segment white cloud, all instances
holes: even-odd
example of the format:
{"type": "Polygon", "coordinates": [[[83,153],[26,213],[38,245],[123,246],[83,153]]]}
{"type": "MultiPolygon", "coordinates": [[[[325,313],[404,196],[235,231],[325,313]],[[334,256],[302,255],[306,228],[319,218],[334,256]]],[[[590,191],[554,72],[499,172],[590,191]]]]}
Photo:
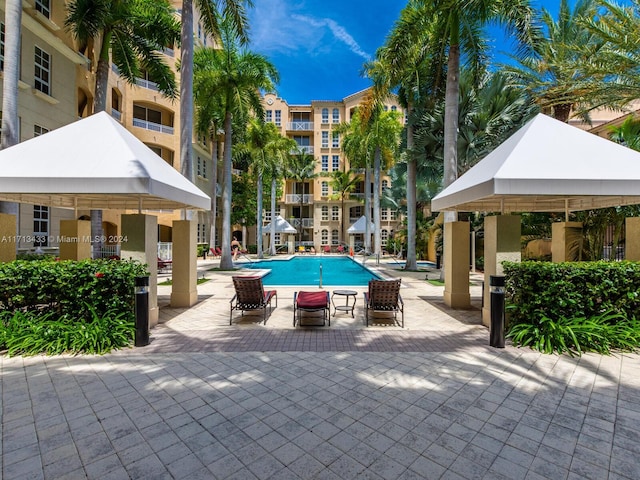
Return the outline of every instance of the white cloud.
{"type": "Polygon", "coordinates": [[[291,18],[299,20],[317,28],[321,28],[328,27],[335,38],[347,45],[352,52],[360,56],[366,60],[370,60],[371,56],[360,48],[360,47],[354,38],[350,35],[346,29],[333,20],[328,18],[315,18],[307,16],[294,14],[291,18]]]}

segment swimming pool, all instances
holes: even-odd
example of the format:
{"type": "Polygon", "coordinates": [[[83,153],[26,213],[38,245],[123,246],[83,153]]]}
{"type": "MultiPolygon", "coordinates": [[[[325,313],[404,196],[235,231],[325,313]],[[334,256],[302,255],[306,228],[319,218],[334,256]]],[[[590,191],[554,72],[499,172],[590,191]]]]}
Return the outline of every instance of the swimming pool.
{"type": "Polygon", "coordinates": [[[244,268],[255,269],[266,269],[271,271],[263,277],[263,284],[269,286],[320,286],[320,267],[322,267],[322,286],[366,286],[369,280],[381,278],[349,257],[313,256],[297,256],[287,260],[277,260],[255,261],[249,264],[244,264],[244,268]]]}

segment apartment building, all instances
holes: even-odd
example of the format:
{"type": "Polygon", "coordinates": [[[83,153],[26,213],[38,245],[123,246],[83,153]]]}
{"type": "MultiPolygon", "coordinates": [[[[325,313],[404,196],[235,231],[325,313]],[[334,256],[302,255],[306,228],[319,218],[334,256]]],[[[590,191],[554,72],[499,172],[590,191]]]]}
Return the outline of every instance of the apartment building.
{"type": "MultiPolygon", "coordinates": [[[[289,105],[286,100],[278,97],[274,94],[265,94],[263,101],[267,121],[279,127],[283,135],[295,140],[300,150],[314,156],[316,178],[304,183],[286,179],[283,195],[279,202],[279,214],[297,229],[296,240],[321,252],[327,246],[333,250],[340,244],[349,244],[350,239],[347,231],[365,212],[364,199],[365,191],[364,170],[355,170],[359,178],[356,190],[345,199],[343,212],[341,199],[331,188],[332,171],[351,171],[350,161],[344,155],[340,136],[335,129],[341,122],[348,122],[358,106],[362,103],[367,92],[363,90],[336,101],[315,100],[305,105],[289,105]]],[[[383,248],[389,237],[400,227],[400,220],[394,210],[383,208],[381,212],[381,234],[383,248]]],[[[382,175],[381,184],[377,186],[381,191],[391,187],[389,175],[382,175]]],[[[391,99],[384,108],[402,111],[395,99],[391,99]]],[[[363,234],[355,234],[356,244],[364,242],[363,234]]],[[[286,239],[277,237],[276,244],[285,243],[286,239]]],[[[265,221],[270,222],[270,211],[265,214],[265,221]]]]}
{"type": "MultiPolygon", "coordinates": [[[[66,0],[22,0],[22,21],[19,90],[18,94],[19,138],[24,141],[91,115],[93,110],[97,53],[90,47],[79,53],[77,44],[64,27],[66,13],[66,0]]],[[[167,99],[161,94],[152,79],[145,73],[131,86],[121,77],[116,67],[112,66],[109,78],[107,111],[126,128],[167,162],[180,170],[180,99],[167,99]]],[[[20,204],[18,221],[19,237],[18,251],[32,251],[39,247],[45,251],[57,251],[60,219],[90,218],[91,211],[75,211],[36,205],[20,204]]],[[[211,182],[212,165],[209,139],[194,136],[192,145],[195,182],[200,189],[209,195],[215,190],[211,182]]],[[[148,212],[158,216],[158,236],[160,241],[170,242],[172,221],[179,218],[180,212],[167,211],[163,212],[148,212]]],[[[118,238],[121,211],[105,210],[103,214],[103,230],[107,238],[118,238]]],[[[210,223],[209,212],[197,212],[198,242],[209,242],[210,223]]],[[[212,39],[205,37],[196,9],[194,15],[194,38],[197,45],[213,45],[212,39]]],[[[5,0],[0,0],[0,71],[3,67],[5,0]]],[[[175,68],[180,56],[180,50],[165,48],[162,53],[170,66],[175,69],[179,85],[179,70],[175,68]]],[[[172,4],[180,16],[181,0],[173,0],[172,4]]]]}

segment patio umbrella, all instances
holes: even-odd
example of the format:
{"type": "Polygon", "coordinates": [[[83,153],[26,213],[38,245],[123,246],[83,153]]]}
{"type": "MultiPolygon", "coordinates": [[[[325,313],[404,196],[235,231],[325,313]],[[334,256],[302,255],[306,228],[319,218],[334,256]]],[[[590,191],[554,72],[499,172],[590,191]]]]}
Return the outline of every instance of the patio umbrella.
{"type": "Polygon", "coordinates": [[[101,209],[170,210],[186,208],[209,210],[211,199],[104,111],[96,114],[11,147],[0,151],[0,201],[22,202],[64,208],[101,209]]]}
{"type": "MultiPolygon", "coordinates": [[[[282,217],[279,214],[275,219],[276,233],[285,233],[294,234],[298,231],[282,217]]],[[[271,233],[271,223],[263,227],[263,231],[268,234],[271,233]]]]}
{"type": "Polygon", "coordinates": [[[537,212],[574,211],[635,204],[640,204],[640,153],[540,113],[482,160],[445,189],[432,200],[432,210],[511,212],[537,212]]]}

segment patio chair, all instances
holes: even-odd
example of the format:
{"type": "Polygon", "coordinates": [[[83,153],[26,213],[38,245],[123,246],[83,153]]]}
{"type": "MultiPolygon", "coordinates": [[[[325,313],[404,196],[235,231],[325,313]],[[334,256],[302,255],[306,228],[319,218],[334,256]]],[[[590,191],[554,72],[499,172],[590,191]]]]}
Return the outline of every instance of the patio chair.
{"type": "Polygon", "coordinates": [[[298,248],[298,253],[304,254],[307,253],[306,248],[303,246],[301,244],[298,248]]]}
{"type": "Polygon", "coordinates": [[[331,252],[331,247],[329,245],[325,245],[324,247],[323,245],[323,253],[326,254],[330,254],[331,252]]]}
{"type": "Polygon", "coordinates": [[[232,323],[232,315],[234,310],[240,310],[242,315],[247,311],[263,309],[263,314],[264,324],[266,324],[267,318],[267,307],[270,308],[269,315],[274,308],[271,302],[275,297],[275,307],[277,307],[277,290],[271,290],[265,291],[260,277],[250,276],[233,276],[232,279],[236,293],[230,301],[230,326],[232,323]]]}
{"type": "Polygon", "coordinates": [[[164,260],[159,257],[157,257],[157,269],[159,272],[165,270],[170,270],[172,267],[172,260],[164,260]]]}
{"type": "Polygon", "coordinates": [[[327,319],[330,327],[330,299],[328,291],[320,291],[308,292],[303,291],[299,292],[294,292],[294,305],[293,326],[301,325],[301,312],[322,312],[323,316],[323,326],[326,325],[327,319]]]}
{"type": "Polygon", "coordinates": [[[393,312],[394,323],[398,323],[397,317],[397,313],[401,312],[401,327],[404,328],[404,307],[402,298],[400,292],[401,278],[394,280],[370,280],[368,286],[368,291],[364,293],[365,301],[365,313],[366,325],[369,326],[369,318],[370,312],[393,312]]]}

